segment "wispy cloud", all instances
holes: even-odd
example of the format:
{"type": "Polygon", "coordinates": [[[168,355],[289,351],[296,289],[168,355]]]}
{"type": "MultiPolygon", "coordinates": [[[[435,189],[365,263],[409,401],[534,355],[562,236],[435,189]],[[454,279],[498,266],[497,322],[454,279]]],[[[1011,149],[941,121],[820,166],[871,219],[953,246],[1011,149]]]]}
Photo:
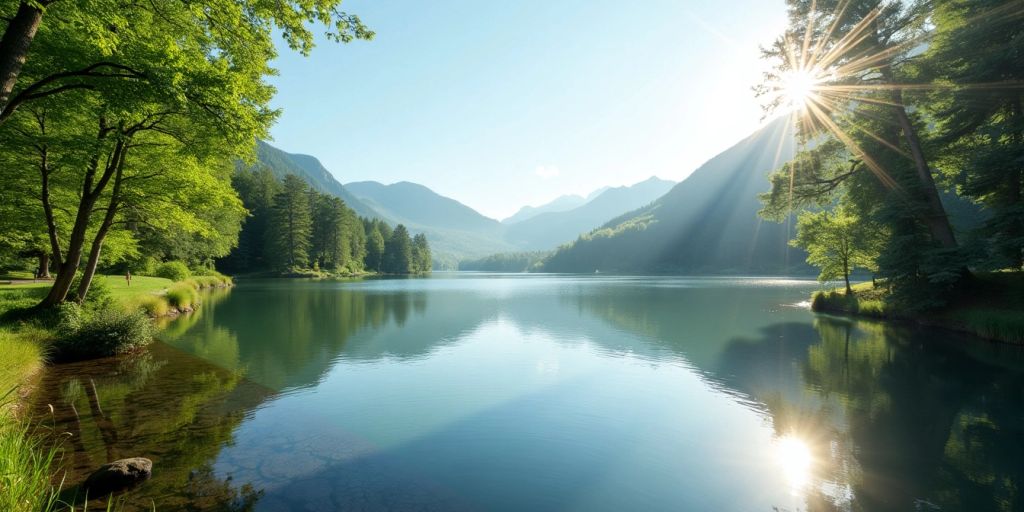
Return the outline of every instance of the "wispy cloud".
{"type": "Polygon", "coordinates": [[[558,167],[551,165],[540,165],[535,169],[534,174],[543,179],[549,179],[554,178],[560,175],[560,171],[558,167]]]}

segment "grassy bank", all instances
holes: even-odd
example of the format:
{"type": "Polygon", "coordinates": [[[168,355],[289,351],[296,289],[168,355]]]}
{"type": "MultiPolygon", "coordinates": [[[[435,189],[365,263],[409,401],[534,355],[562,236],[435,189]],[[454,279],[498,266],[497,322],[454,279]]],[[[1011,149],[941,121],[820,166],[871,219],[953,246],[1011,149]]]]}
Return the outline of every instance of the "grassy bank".
{"type": "MultiPolygon", "coordinates": [[[[59,450],[37,433],[38,418],[29,418],[24,404],[37,375],[46,363],[48,355],[56,345],[75,343],[61,338],[68,335],[68,329],[53,317],[46,315],[33,315],[31,309],[45,296],[51,284],[47,281],[30,282],[23,281],[13,284],[0,284],[0,412],[0,511],[72,510],[57,501],[59,486],[52,483],[59,463],[55,458],[59,450]]],[[[140,330],[131,328],[131,321],[137,321],[141,310],[151,317],[193,310],[199,303],[199,290],[205,288],[231,286],[231,279],[225,276],[195,276],[175,283],[166,278],[134,276],[130,285],[123,276],[97,276],[94,287],[97,296],[103,296],[103,305],[78,322],[74,336],[92,344],[90,336],[106,339],[137,336],[140,330]]],[[[135,347],[146,340],[134,340],[135,347]]],[[[151,322],[141,317],[145,325],[151,322]]]]}
{"type": "Polygon", "coordinates": [[[876,318],[909,321],[968,333],[987,339],[1024,345],[1024,273],[997,272],[993,273],[978,274],[959,288],[957,293],[944,308],[922,312],[910,312],[891,303],[888,291],[884,286],[874,286],[870,283],[861,283],[853,287],[853,296],[849,296],[842,290],[816,292],[812,299],[812,310],[820,312],[829,312],[876,318]]]}

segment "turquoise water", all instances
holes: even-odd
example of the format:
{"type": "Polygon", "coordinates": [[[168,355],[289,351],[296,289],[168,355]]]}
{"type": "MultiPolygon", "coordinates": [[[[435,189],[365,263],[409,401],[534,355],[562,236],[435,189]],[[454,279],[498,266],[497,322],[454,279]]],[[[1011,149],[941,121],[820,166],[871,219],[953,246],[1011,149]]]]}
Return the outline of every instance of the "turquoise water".
{"type": "Polygon", "coordinates": [[[130,504],[143,507],[249,510],[1009,510],[1024,507],[1024,357],[1020,350],[946,333],[813,315],[805,303],[816,282],[772,279],[439,274],[429,278],[326,282],[285,280],[241,281],[232,291],[209,297],[198,314],[171,321],[150,353],[103,364],[64,365],[46,375],[38,405],[55,404],[57,427],[74,432],[72,483],[106,459],[139,455],[155,460],[154,478],[130,494],[130,504]]]}

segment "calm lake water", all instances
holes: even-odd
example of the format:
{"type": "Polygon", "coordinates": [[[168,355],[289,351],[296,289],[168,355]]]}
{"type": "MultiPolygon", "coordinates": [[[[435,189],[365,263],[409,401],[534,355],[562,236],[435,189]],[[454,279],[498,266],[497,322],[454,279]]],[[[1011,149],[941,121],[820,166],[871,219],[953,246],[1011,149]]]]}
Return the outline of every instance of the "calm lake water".
{"type": "Polygon", "coordinates": [[[814,282],[761,279],[441,274],[428,278],[327,282],[285,280],[242,281],[232,290],[211,294],[197,314],[168,322],[158,343],[145,354],[110,361],[63,365],[47,373],[36,397],[37,410],[46,415],[53,404],[56,431],[70,433],[65,444],[73,485],[99,464],[121,457],[144,456],[154,460],[154,477],[130,495],[130,505],[165,510],[493,510],[498,511],[753,510],[1020,510],[1024,505],[1024,354],[1018,349],[945,333],[815,315],[802,303],[817,286],[814,282]]]}

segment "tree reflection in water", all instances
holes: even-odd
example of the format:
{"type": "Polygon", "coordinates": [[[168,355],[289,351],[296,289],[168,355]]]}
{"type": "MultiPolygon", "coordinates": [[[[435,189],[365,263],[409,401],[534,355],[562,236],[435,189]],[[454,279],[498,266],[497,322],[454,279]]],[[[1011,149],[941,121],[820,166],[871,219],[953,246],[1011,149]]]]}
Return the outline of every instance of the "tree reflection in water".
{"type": "MultiPolygon", "coordinates": [[[[998,347],[937,333],[863,321],[851,321],[821,317],[814,320],[815,341],[809,344],[799,336],[780,338],[773,329],[766,329],[764,339],[733,341],[723,354],[724,371],[733,377],[728,383],[750,394],[763,403],[771,419],[783,454],[780,468],[788,474],[806,466],[810,483],[802,487],[809,510],[895,510],[922,509],[1019,510],[1024,504],[1020,490],[1024,482],[1024,381],[1019,352],[1013,347],[998,347]],[[765,357],[770,353],[787,354],[798,368],[802,383],[797,393],[781,384],[772,389],[764,375],[746,380],[744,367],[751,364],[751,352],[765,357]],[[808,462],[799,460],[805,448],[808,462]],[[786,344],[796,345],[798,350],[787,350],[786,344]]],[[[787,364],[773,382],[784,383],[787,364]]]]}
{"type": "MultiPolygon", "coordinates": [[[[79,503],[84,493],[77,487],[92,470],[109,461],[132,456],[146,456],[154,461],[154,477],[123,498],[127,509],[150,510],[154,501],[167,510],[251,510],[259,498],[260,492],[248,486],[236,486],[228,479],[217,478],[210,465],[222,447],[231,442],[232,434],[247,412],[271,395],[269,391],[243,380],[239,373],[226,371],[162,344],[156,344],[146,353],[119,358],[61,365],[48,370],[36,394],[36,408],[49,417],[49,406],[53,407],[53,429],[65,452],[62,462],[67,474],[62,500],[79,503]]],[[[102,508],[106,501],[95,500],[91,506],[102,508]]]]}

